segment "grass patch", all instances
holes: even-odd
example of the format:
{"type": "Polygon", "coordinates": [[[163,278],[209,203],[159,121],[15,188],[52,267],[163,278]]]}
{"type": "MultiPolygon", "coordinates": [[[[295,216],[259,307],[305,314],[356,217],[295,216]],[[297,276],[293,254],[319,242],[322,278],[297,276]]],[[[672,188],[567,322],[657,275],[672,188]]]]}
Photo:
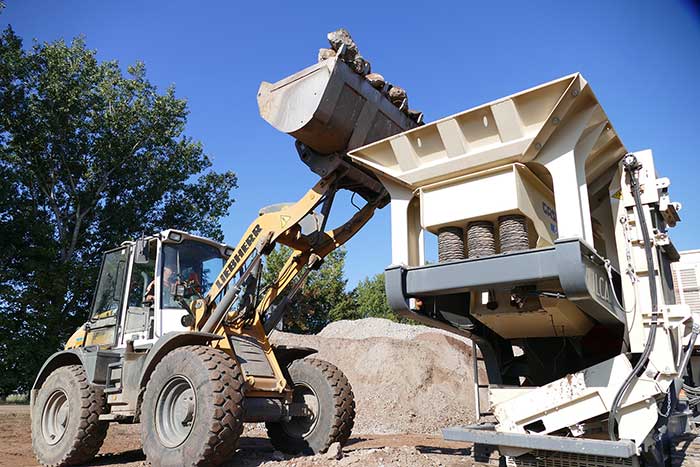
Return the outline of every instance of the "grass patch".
{"type": "Polygon", "coordinates": [[[29,404],[29,397],[27,393],[23,394],[14,394],[8,395],[5,399],[0,398],[0,403],[5,404],[24,405],[29,404]]]}

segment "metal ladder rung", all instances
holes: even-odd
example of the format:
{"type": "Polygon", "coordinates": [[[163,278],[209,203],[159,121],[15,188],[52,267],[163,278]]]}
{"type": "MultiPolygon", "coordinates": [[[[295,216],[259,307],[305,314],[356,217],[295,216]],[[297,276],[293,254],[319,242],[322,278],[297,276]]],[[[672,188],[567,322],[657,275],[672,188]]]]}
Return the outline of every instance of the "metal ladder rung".
{"type": "Polygon", "coordinates": [[[481,412],[481,397],[480,390],[489,388],[489,384],[481,384],[479,381],[479,369],[478,362],[485,362],[484,358],[479,356],[479,351],[476,343],[472,341],[473,372],[473,373],[475,404],[475,412],[477,416],[476,422],[478,423],[480,418],[484,416],[490,416],[494,414],[491,412],[481,412]]]}
{"type": "Polygon", "coordinates": [[[122,379],[123,363],[121,360],[116,362],[110,363],[108,365],[108,371],[107,378],[103,392],[108,395],[117,394],[122,393],[122,385],[121,383],[122,379]],[[113,380],[113,370],[117,369],[121,370],[119,376],[119,380],[113,380]],[[119,386],[115,385],[119,382],[119,386]]]}

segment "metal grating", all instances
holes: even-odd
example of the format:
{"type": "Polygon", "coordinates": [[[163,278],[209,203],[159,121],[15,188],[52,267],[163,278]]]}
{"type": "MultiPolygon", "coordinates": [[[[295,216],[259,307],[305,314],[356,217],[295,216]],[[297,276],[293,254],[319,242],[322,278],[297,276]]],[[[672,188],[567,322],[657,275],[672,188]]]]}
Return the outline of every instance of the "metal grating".
{"type": "Polygon", "coordinates": [[[237,359],[243,371],[245,376],[270,377],[275,377],[274,372],[268,361],[264,351],[256,340],[251,337],[231,335],[229,339],[237,359]]]}
{"type": "Polygon", "coordinates": [[[687,304],[692,311],[700,312],[700,266],[696,265],[688,265],[684,266],[679,264],[674,271],[674,291],[677,303],[687,304]]]}
{"type": "Polygon", "coordinates": [[[506,462],[505,463],[507,467],[624,467],[628,466],[632,467],[638,465],[633,458],[618,458],[592,455],[545,451],[535,451],[535,454],[528,454],[517,457],[505,456],[506,462]]]}

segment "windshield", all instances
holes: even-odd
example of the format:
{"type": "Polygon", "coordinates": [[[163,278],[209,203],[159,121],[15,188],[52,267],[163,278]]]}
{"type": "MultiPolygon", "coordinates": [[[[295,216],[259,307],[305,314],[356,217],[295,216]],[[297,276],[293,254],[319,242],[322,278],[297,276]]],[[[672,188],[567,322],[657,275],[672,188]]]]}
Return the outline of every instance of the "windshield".
{"type": "MultiPolygon", "coordinates": [[[[185,240],[178,244],[165,243],[163,247],[163,258],[161,274],[162,282],[162,308],[181,308],[174,297],[176,283],[187,282],[197,294],[202,294],[209,290],[213,282],[222,268],[224,259],[218,248],[210,245],[193,240],[185,240]]],[[[188,302],[196,297],[189,297],[188,302]]]]}

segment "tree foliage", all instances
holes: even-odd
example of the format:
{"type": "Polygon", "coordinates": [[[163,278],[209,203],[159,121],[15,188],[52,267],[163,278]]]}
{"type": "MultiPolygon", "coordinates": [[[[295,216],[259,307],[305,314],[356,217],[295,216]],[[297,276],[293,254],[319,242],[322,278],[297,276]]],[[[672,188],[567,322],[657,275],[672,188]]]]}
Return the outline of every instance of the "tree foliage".
{"type": "MultiPolygon", "coordinates": [[[[340,248],[329,255],[319,269],[310,273],[308,280],[285,316],[284,321],[284,330],[297,333],[317,333],[330,322],[345,319],[351,320],[372,317],[389,319],[394,321],[409,322],[399,316],[389,307],[385,292],[384,274],[380,273],[360,281],[354,290],[347,292],[347,281],[344,275],[345,257],[347,253],[344,248],[340,248]]],[[[262,279],[263,284],[272,284],[292,251],[285,246],[280,246],[268,256],[262,279]]]]}
{"type": "Polygon", "coordinates": [[[356,303],[356,312],[358,316],[362,318],[371,317],[385,318],[397,321],[398,317],[389,306],[386,296],[385,289],[385,277],[382,272],[371,277],[368,277],[359,282],[353,293],[354,302],[356,303]]]}
{"type": "Polygon", "coordinates": [[[143,232],[152,232],[167,228],[179,228],[221,240],[220,220],[232,203],[231,190],[237,186],[234,172],[217,173],[211,170],[211,162],[199,142],[183,135],[188,113],[186,100],[177,98],[173,86],[161,93],[147,79],[143,63],[132,65],[124,73],[116,61],[99,62],[81,37],[68,44],[61,40],[51,43],[35,43],[29,51],[10,27],[0,35],[0,229],[0,391],[1,395],[13,390],[26,390],[41,364],[86,318],[101,252],[143,232]]]}
{"type": "MultiPolygon", "coordinates": [[[[336,250],[327,256],[319,269],[310,272],[303,287],[295,297],[284,319],[284,329],[291,332],[309,334],[318,332],[330,322],[339,319],[344,319],[353,310],[353,304],[350,297],[345,290],[347,282],[344,276],[344,268],[346,251],[343,247],[336,250]]],[[[262,280],[263,284],[269,284],[273,283],[282,267],[293,251],[285,246],[279,245],[267,258],[262,280]]]]}

